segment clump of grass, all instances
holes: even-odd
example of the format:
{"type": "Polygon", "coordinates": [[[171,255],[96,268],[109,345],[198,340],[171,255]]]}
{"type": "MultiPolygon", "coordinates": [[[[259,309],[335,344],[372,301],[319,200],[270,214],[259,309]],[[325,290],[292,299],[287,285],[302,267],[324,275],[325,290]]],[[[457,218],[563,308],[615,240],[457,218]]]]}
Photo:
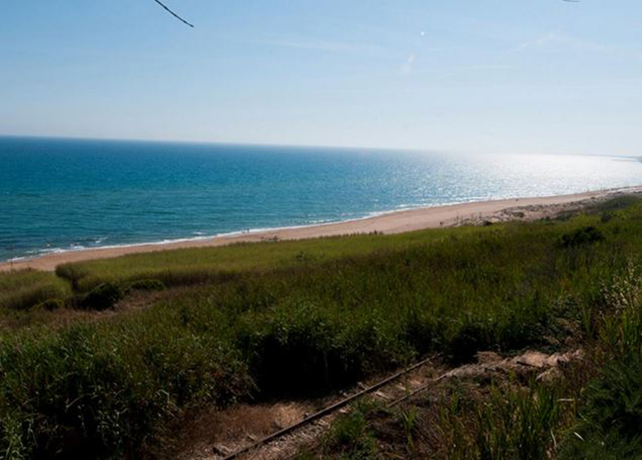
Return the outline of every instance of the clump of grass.
{"type": "Polygon", "coordinates": [[[642,356],[638,353],[633,353],[606,364],[599,376],[590,383],[586,391],[585,402],[580,412],[579,423],[571,429],[560,458],[577,459],[591,459],[595,458],[616,459],[638,459],[642,453],[642,434],[639,429],[642,425],[642,356]]]}
{"type": "Polygon", "coordinates": [[[417,406],[412,406],[409,408],[400,410],[398,413],[398,417],[401,424],[405,433],[407,446],[409,451],[413,451],[415,448],[415,441],[414,441],[417,429],[418,429],[418,418],[419,414],[417,406]]]}
{"type": "Polygon", "coordinates": [[[16,271],[0,273],[0,309],[24,310],[49,299],[58,298],[64,299],[72,293],[69,284],[51,273],[32,270],[22,270],[16,271]]]}
{"type": "Polygon", "coordinates": [[[440,405],[437,422],[439,437],[451,441],[445,444],[442,439],[440,449],[444,458],[472,459],[512,459],[541,460],[553,458],[563,431],[562,427],[573,413],[572,408],[566,405],[561,398],[562,392],[558,387],[533,382],[529,387],[524,388],[508,383],[501,385],[492,385],[488,395],[472,395],[452,390],[450,403],[440,405]]]}
{"type": "Polygon", "coordinates": [[[126,291],[134,290],[139,291],[162,291],[166,289],[165,285],[162,281],[153,279],[143,279],[141,280],[137,280],[127,285],[126,291]]]}
{"type": "Polygon", "coordinates": [[[342,415],[333,425],[331,430],[326,436],[324,444],[324,451],[330,454],[334,457],[339,457],[346,460],[369,460],[379,458],[378,451],[373,433],[369,425],[368,417],[378,407],[375,405],[366,401],[357,403],[348,414],[342,415]]]}
{"type": "Polygon", "coordinates": [[[542,386],[531,386],[524,395],[521,390],[502,391],[495,387],[492,391],[490,401],[487,405],[477,408],[475,416],[475,447],[479,453],[479,458],[495,458],[544,459],[549,458],[556,444],[554,432],[563,413],[562,404],[558,400],[560,395],[550,387],[542,386]]]}
{"type": "Polygon", "coordinates": [[[49,299],[45,301],[35,306],[37,307],[34,308],[40,308],[48,311],[52,311],[64,308],[66,304],[65,300],[61,299],[49,299]]]}

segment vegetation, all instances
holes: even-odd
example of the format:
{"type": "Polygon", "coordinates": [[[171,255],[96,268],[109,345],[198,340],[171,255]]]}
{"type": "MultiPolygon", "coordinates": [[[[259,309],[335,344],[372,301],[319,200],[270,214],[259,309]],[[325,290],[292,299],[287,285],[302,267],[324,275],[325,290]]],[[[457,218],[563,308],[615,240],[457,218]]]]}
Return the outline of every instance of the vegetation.
{"type": "Polygon", "coordinates": [[[50,273],[31,270],[14,271],[0,274],[0,310],[24,310],[46,300],[54,298],[65,298],[72,294],[69,284],[63,280],[50,273]]]}
{"type": "Polygon", "coordinates": [[[379,250],[389,250],[419,243],[442,239],[450,233],[464,235],[472,229],[448,229],[444,232],[434,231],[418,232],[402,236],[362,235],[347,237],[334,237],[300,241],[267,242],[263,243],[241,243],[223,247],[186,249],[127,255],[116,259],[102,259],[58,266],[56,273],[73,284],[77,291],[86,292],[105,282],[125,283],[144,279],[161,281],[167,286],[192,285],[210,282],[229,280],[233,275],[247,271],[271,270],[299,265],[317,264],[329,260],[366,254],[379,250]]]}
{"type": "Polygon", "coordinates": [[[123,288],[122,290],[119,285],[112,283],[103,283],[93,289],[87,294],[81,297],[78,303],[80,308],[87,309],[91,309],[99,311],[114,308],[117,302],[121,300],[124,296],[123,288]]]}
{"type": "MultiPolygon", "coordinates": [[[[585,459],[612,446],[630,457],[641,452],[639,436],[625,430],[641,416],[638,406],[640,363],[642,282],[638,272],[642,243],[642,203],[637,201],[562,220],[425,231],[393,236],[371,235],[164,252],[61,266],[56,275],[32,272],[1,275],[2,300],[46,282],[60,290],[28,301],[3,303],[0,315],[31,314],[21,310],[49,299],[64,299],[66,304],[47,312],[52,321],[5,328],[0,338],[0,450],[6,458],[139,456],[158,440],[164,425],[188,411],[211,405],[225,406],[239,400],[322,394],[372,374],[396,367],[428,352],[439,351],[449,364],[470,362],[477,351],[490,350],[507,353],[527,347],[551,350],[562,348],[566,323],[577,324],[580,337],[592,354],[594,366],[584,370],[577,387],[532,384],[524,391],[498,385],[478,402],[441,416],[442,434],[462,439],[460,458],[548,458],[552,452],[585,459]],[[136,292],[154,299],[151,305],[133,310],[119,306],[136,292]],[[82,320],[58,324],[54,319],[77,309],[83,310],[82,320]],[[562,406],[559,400],[573,397],[582,404],[562,406]]],[[[337,429],[326,444],[324,455],[348,458],[374,458],[378,436],[368,419],[387,415],[363,409],[337,429]]],[[[406,407],[404,414],[390,415],[400,427],[402,440],[408,450],[421,449],[422,413],[406,407]]]]}

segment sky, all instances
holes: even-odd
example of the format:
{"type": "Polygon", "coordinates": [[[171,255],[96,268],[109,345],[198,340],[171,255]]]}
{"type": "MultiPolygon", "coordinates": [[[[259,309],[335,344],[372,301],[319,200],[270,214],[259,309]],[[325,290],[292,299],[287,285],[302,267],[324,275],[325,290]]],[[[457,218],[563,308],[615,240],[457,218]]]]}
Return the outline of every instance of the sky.
{"type": "Polygon", "coordinates": [[[0,135],[42,136],[303,145],[327,145],[469,152],[642,155],[642,2],[638,0],[581,0],[577,3],[560,0],[275,0],[165,0],[166,4],[195,25],[192,29],[173,19],[152,0],[10,0],[2,2],[2,24],[0,28],[0,135]]]}

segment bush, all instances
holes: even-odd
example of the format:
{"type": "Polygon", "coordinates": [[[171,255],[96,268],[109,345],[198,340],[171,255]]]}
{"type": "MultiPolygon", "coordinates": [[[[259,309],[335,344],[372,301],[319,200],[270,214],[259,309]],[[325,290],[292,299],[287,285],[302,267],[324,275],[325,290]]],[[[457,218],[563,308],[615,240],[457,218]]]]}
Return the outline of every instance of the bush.
{"type": "Polygon", "coordinates": [[[122,290],[118,285],[111,283],[104,283],[95,288],[86,295],[80,302],[80,308],[88,310],[95,310],[100,311],[113,308],[117,302],[123,298],[124,294],[122,290]]]}
{"type": "Polygon", "coordinates": [[[573,231],[562,236],[559,243],[562,248],[572,248],[597,243],[605,240],[604,236],[595,226],[588,226],[573,231]]]}

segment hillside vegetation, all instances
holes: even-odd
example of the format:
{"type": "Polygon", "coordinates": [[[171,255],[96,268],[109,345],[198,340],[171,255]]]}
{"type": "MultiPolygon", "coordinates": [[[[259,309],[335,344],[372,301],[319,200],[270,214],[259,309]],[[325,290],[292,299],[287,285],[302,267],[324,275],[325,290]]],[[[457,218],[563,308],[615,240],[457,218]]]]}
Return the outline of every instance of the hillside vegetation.
{"type": "MultiPolygon", "coordinates": [[[[617,450],[620,459],[642,454],[639,432],[629,429],[642,421],[640,347],[642,343],[642,202],[626,199],[604,203],[584,214],[551,221],[432,230],[396,235],[369,235],[153,253],[61,266],[56,275],[27,271],[0,275],[0,450],[6,458],[105,458],[140,457],[158,445],[167,423],[200,408],[280,397],[322,395],[367,376],[398,367],[435,351],[451,365],[471,362],[478,351],[490,350],[505,354],[529,347],[553,351],[564,348],[568,331],[561,324],[575,324],[576,339],[592,352],[593,364],[574,385],[506,394],[497,389],[486,413],[473,407],[443,418],[443,435],[464,439],[466,446],[446,458],[590,458],[617,450]],[[523,442],[509,431],[528,417],[536,417],[550,398],[540,447],[525,451],[523,442]],[[494,426],[505,426],[508,438],[486,438],[494,426]],[[577,395],[578,405],[559,407],[557,400],[577,395]],[[132,298],[152,299],[141,307],[132,308],[132,298]],[[508,407],[517,418],[506,421],[508,407]],[[554,447],[549,433],[556,432],[554,447]]],[[[355,435],[356,446],[327,450],[323,455],[332,458],[377,458],[377,448],[355,435]],[[370,450],[360,451],[361,440],[370,450]]],[[[361,434],[375,439],[364,414],[361,434]]]]}

